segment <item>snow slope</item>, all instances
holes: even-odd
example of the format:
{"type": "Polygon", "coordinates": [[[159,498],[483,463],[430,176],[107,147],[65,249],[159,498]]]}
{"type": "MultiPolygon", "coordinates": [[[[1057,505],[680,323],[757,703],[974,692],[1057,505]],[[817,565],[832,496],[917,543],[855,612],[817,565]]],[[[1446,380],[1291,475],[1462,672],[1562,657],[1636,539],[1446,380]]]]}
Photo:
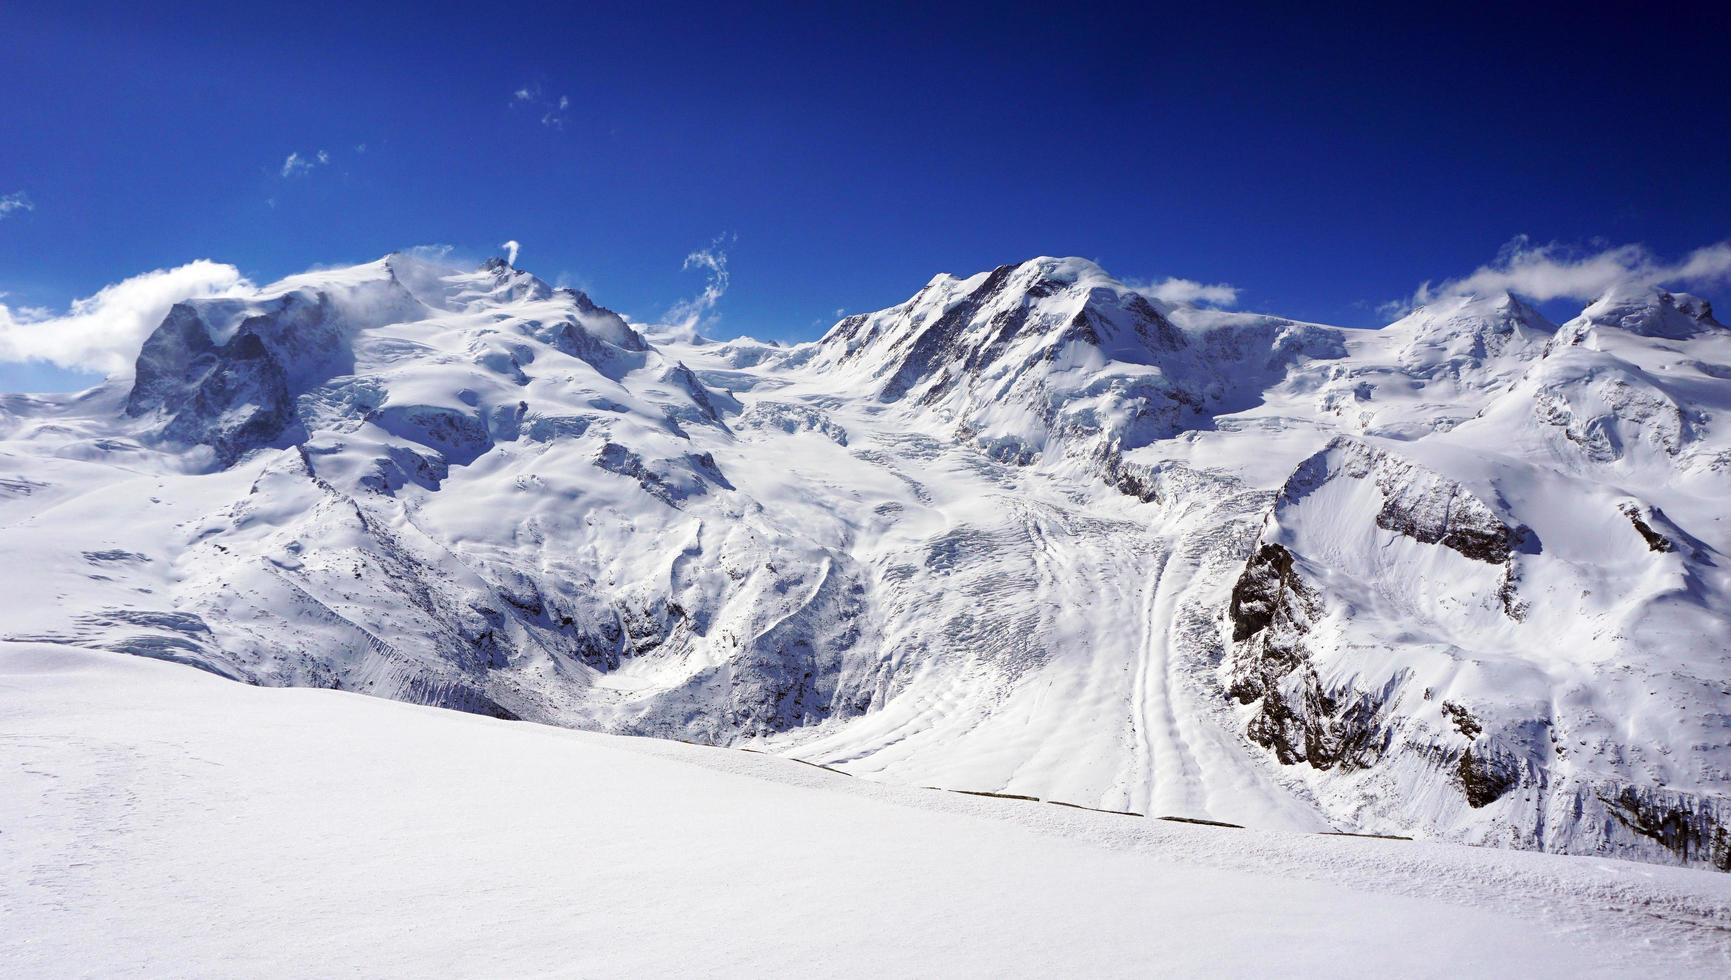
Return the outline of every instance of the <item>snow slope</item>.
{"type": "Polygon", "coordinates": [[[1046,805],[880,785],[762,755],[513,723],[326,691],[253,689],[181,666],[65,647],[0,643],[0,957],[9,976],[604,975],[817,972],[834,975],[1087,976],[1206,975],[1453,976],[1497,972],[1537,977],[1722,975],[1731,963],[1731,878],[1620,862],[1148,821],[1046,805]]]}
{"type": "Polygon", "coordinates": [[[0,636],[176,660],[252,684],[333,688],[575,728],[755,747],[890,783],[1029,795],[1098,808],[1296,831],[1362,831],[1719,868],[1731,867],[1731,533],[1724,500],[1731,485],[1731,334],[1691,297],[1620,287],[1559,327],[1511,296],[1448,298],[1377,332],[1153,303],[1086,260],[1041,258],[968,277],[939,276],[903,305],[842,320],[820,342],[795,347],[661,335],[497,260],[466,272],[397,254],[371,264],[299,275],[246,296],[178,305],[141,351],[136,375],[73,397],[0,397],[0,552],[15,559],[0,593],[0,636]]]}

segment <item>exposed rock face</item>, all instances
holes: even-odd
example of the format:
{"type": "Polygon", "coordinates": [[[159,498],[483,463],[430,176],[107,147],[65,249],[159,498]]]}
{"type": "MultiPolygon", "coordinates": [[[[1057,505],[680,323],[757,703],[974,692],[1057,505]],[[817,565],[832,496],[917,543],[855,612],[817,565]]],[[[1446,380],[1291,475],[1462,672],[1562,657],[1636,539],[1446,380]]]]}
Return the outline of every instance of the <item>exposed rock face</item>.
{"type": "Polygon", "coordinates": [[[1475,809],[1487,806],[1501,798],[1517,785],[1519,778],[1518,772],[1505,760],[1489,754],[1476,757],[1470,748],[1462,752],[1457,769],[1462,791],[1469,805],[1475,809]]]}
{"type": "Polygon", "coordinates": [[[1721,871],[1731,871],[1731,834],[1727,830],[1727,808],[1722,801],[1709,801],[1688,795],[1656,791],[1643,792],[1627,785],[1618,789],[1614,796],[1598,798],[1617,823],[1635,834],[1655,842],[1684,863],[1704,863],[1721,871]]]}
{"type": "Polygon", "coordinates": [[[219,465],[226,466],[249,451],[282,439],[305,437],[297,413],[297,398],[354,369],[353,336],[358,329],[380,319],[415,318],[426,311],[394,276],[386,262],[380,262],[378,275],[358,283],[323,289],[294,287],[264,299],[202,301],[178,304],[142,347],[126,409],[128,416],[155,419],[154,435],[172,443],[210,446],[219,465]]]}
{"type": "MultiPolygon", "coordinates": [[[[1274,502],[1263,542],[1248,561],[1233,588],[1227,612],[1234,642],[1227,693],[1253,710],[1244,729],[1250,740],[1269,749],[1281,764],[1347,771],[1375,766],[1396,739],[1400,721],[1389,713],[1402,685],[1398,675],[1379,687],[1361,688],[1351,683],[1328,686],[1320,678],[1310,636],[1325,610],[1321,590],[1306,583],[1299,560],[1286,545],[1266,539],[1288,522],[1303,528],[1313,510],[1348,535],[1357,520],[1423,545],[1445,548],[1475,562],[1506,566],[1527,533],[1506,523],[1469,490],[1412,462],[1353,439],[1339,437],[1297,467],[1274,502]]],[[[1504,795],[1519,780],[1513,768],[1497,756],[1468,748],[1460,754],[1456,767],[1458,783],[1470,807],[1482,807],[1504,795]]],[[[1483,727],[1461,706],[1445,703],[1442,710],[1472,743],[1483,727]]],[[[1510,584],[1506,577],[1498,590],[1503,602],[1510,584]]]]}
{"type": "Polygon", "coordinates": [[[1458,483],[1440,477],[1417,464],[1373,448],[1357,440],[1337,437],[1329,446],[1300,465],[1282,492],[1283,499],[1296,500],[1320,487],[1330,479],[1373,480],[1382,503],[1375,516],[1376,526],[1405,536],[1424,544],[1438,544],[1469,558],[1491,564],[1505,564],[1518,546],[1528,541],[1531,533],[1521,527],[1511,527],[1496,516],[1488,505],[1458,483]]]}
{"type": "Polygon", "coordinates": [[[1631,502],[1625,502],[1619,508],[1629,519],[1634,528],[1651,550],[1657,553],[1667,553],[1673,551],[1674,547],[1670,540],[1651,526],[1643,515],[1639,506],[1631,502]]]}
{"type": "Polygon", "coordinates": [[[1306,763],[1319,770],[1360,768],[1374,763],[1382,747],[1378,715],[1383,705],[1377,698],[1346,688],[1327,689],[1318,677],[1304,642],[1312,621],[1321,611],[1319,599],[1298,574],[1292,554],[1279,544],[1264,544],[1249,561],[1232,589],[1228,615],[1237,649],[1228,694],[1243,704],[1256,706],[1245,730],[1252,741],[1271,750],[1283,765],[1306,763]]]}
{"type": "Polygon", "coordinates": [[[184,304],[174,307],[164,324],[146,341],[137,363],[135,385],[126,405],[127,414],[136,417],[156,412],[164,419],[159,430],[164,438],[180,443],[209,445],[220,465],[228,465],[245,452],[270,442],[283,432],[293,419],[293,404],[283,367],[256,332],[257,324],[244,324],[231,340],[219,346],[211,340],[207,327],[194,309],[184,304]]]}
{"type": "Polygon", "coordinates": [[[1250,560],[1232,590],[1229,610],[1234,642],[1241,642],[1273,626],[1277,619],[1287,631],[1302,630],[1315,606],[1315,599],[1306,591],[1294,572],[1292,555],[1280,544],[1264,544],[1250,560]]]}

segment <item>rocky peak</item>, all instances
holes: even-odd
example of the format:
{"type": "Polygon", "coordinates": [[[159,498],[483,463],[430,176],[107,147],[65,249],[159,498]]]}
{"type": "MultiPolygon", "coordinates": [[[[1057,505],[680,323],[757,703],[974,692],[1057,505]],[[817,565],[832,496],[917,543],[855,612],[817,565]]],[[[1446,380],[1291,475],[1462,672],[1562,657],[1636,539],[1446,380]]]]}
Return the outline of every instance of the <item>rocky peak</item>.
{"type": "Polygon", "coordinates": [[[898,400],[916,391],[921,398],[966,379],[1020,373],[1034,365],[1056,361],[1076,344],[1098,350],[1094,358],[1152,364],[1159,354],[1184,348],[1187,339],[1144,297],[1110,277],[1097,265],[1085,259],[1040,257],[969,277],[937,276],[903,305],[841,320],[820,343],[819,363],[863,365],[886,400],[898,400]]]}
{"type": "Polygon", "coordinates": [[[580,312],[593,312],[600,309],[585,292],[569,287],[559,287],[554,290],[556,296],[560,296],[569,299],[580,312]]]}

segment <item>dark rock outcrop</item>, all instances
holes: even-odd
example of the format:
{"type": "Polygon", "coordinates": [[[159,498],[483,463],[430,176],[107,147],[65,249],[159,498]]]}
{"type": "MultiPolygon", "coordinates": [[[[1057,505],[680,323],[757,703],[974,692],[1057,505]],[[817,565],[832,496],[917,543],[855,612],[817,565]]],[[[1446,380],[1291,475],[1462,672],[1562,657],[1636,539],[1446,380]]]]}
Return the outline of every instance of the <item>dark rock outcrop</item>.
{"type": "Polygon", "coordinates": [[[1476,755],[1470,747],[1462,753],[1456,768],[1456,774],[1469,806],[1475,809],[1482,808],[1501,798],[1519,783],[1519,771],[1507,758],[1486,751],[1476,755]]]}
{"type": "Polygon", "coordinates": [[[1286,625],[1295,626],[1306,618],[1314,605],[1314,600],[1294,573],[1292,554],[1280,544],[1264,544],[1250,560],[1233,587],[1229,609],[1235,642],[1243,641],[1269,628],[1279,617],[1286,625]]]}
{"type": "Polygon", "coordinates": [[[1306,763],[1318,769],[1357,769],[1373,764],[1386,746],[1387,737],[1381,717],[1384,701],[1380,695],[1343,687],[1325,687],[1312,666],[1304,641],[1312,620],[1320,611],[1320,599],[1298,574],[1293,555],[1281,545],[1268,543],[1250,558],[1233,588],[1228,613],[1237,647],[1227,694],[1242,704],[1258,706],[1245,729],[1249,739],[1271,750],[1283,765],[1306,763]]]}
{"type": "Polygon", "coordinates": [[[1609,795],[1600,795],[1599,800],[1616,821],[1634,834],[1653,841],[1674,854],[1683,863],[1699,862],[1708,864],[1721,871],[1731,871],[1731,834],[1727,830],[1723,806],[1716,807],[1706,800],[1691,795],[1661,791],[1642,791],[1626,786],[1609,795]]]}
{"type": "Polygon", "coordinates": [[[174,307],[163,323],[146,341],[137,360],[135,382],[124,412],[134,418],[156,413],[163,419],[158,435],[175,443],[210,446],[219,464],[227,466],[248,451],[276,439],[293,419],[294,406],[283,366],[264,343],[250,320],[225,344],[213,343],[205,323],[194,308],[183,303],[174,307]]]}
{"type": "Polygon", "coordinates": [[[1667,553],[1674,550],[1674,546],[1668,538],[1656,530],[1644,517],[1640,508],[1633,503],[1625,503],[1620,506],[1621,512],[1628,518],[1636,531],[1647,544],[1651,551],[1659,553],[1667,553]]]}

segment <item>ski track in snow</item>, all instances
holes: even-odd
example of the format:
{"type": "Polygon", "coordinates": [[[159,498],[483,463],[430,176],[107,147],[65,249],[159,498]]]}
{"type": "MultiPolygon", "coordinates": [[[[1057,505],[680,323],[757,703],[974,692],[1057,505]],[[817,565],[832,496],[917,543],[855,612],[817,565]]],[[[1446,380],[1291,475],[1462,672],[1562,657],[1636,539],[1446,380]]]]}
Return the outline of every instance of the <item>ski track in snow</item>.
{"type": "Polygon", "coordinates": [[[1149,814],[1156,816],[1215,817],[1209,809],[1205,770],[1199,765],[1174,704],[1173,692],[1177,690],[1177,670],[1172,650],[1176,607],[1189,580],[1189,568],[1171,547],[1165,550],[1149,585],[1150,604],[1145,613],[1146,628],[1142,652],[1144,684],[1141,694],[1145,719],[1151,738],[1150,751],[1153,791],[1149,814]]]}

